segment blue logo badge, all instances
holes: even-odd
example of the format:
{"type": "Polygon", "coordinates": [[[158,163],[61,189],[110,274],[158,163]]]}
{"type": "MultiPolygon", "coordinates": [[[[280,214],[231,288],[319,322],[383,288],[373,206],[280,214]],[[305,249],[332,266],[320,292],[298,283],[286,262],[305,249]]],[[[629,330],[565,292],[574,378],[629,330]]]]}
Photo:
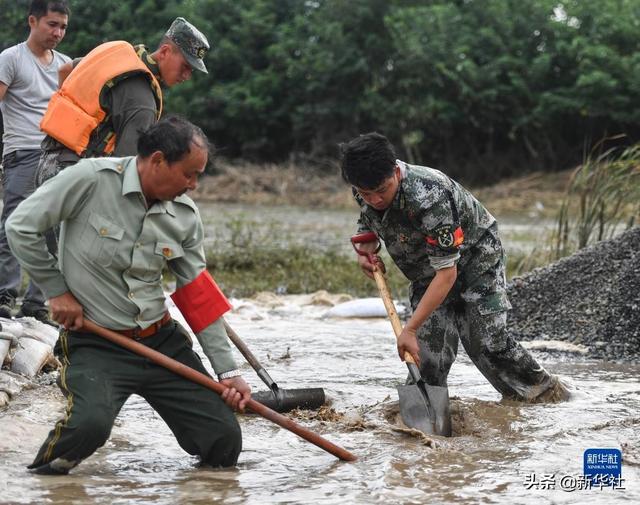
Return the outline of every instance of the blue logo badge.
{"type": "Polygon", "coordinates": [[[621,483],[622,455],[620,449],[596,448],[592,448],[584,451],[583,462],[584,476],[590,480],[592,486],[611,486],[616,487],[616,483],[621,483]]]}

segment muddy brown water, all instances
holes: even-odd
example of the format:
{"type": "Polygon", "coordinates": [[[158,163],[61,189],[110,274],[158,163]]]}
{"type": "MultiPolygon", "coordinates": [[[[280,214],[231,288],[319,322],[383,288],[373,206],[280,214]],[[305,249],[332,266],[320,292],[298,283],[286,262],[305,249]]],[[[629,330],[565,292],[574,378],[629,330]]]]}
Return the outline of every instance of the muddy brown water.
{"type": "MultiPolygon", "coordinates": [[[[279,385],[285,388],[324,387],[331,403],[319,412],[293,413],[292,418],[359,456],[357,463],[344,463],[311,444],[261,418],[250,415],[240,416],[245,446],[235,470],[199,469],[196,460],[182,451],[163,422],[141,398],[133,396],[123,408],[108,443],[66,477],[35,476],[25,471],[46,435],[63,411],[63,399],[55,386],[43,386],[22,392],[0,415],[0,504],[231,504],[296,503],[349,504],[496,503],[501,504],[640,503],[640,365],[595,362],[568,355],[538,355],[548,369],[567,378],[574,393],[571,402],[555,405],[523,405],[504,402],[462,353],[450,373],[454,435],[451,439],[421,437],[404,429],[398,421],[396,385],[403,380],[407,369],[397,358],[390,324],[384,319],[323,319],[327,307],[308,305],[303,296],[280,298],[283,302],[243,304],[227,318],[279,385]],[[589,448],[619,448],[624,453],[622,489],[571,490],[582,471],[583,452],[589,448]]],[[[199,203],[211,245],[222,246],[232,237],[279,245],[309,243],[350,251],[349,236],[355,228],[356,211],[312,210],[288,207],[223,206],[199,203]]],[[[506,251],[530,251],[548,222],[536,221],[536,231],[532,232],[530,220],[501,220],[506,251]]],[[[254,390],[266,389],[247,364],[242,367],[254,390]]]]}
{"type": "MultiPolygon", "coordinates": [[[[586,361],[576,358],[540,356],[547,368],[565,377],[574,391],[571,402],[553,405],[506,404],[462,354],[454,364],[449,383],[452,399],[454,438],[419,437],[399,425],[396,387],[407,371],[395,354],[391,327],[385,319],[323,319],[327,306],[309,305],[303,296],[280,298],[277,303],[239,303],[228,320],[281,387],[288,388],[324,387],[331,404],[319,412],[293,413],[295,420],[359,456],[356,463],[346,463],[263,419],[252,415],[239,416],[245,443],[236,470],[198,469],[196,460],[182,451],[163,422],[141,398],[133,396],[123,408],[108,443],[66,477],[34,476],[25,470],[64,406],[56,387],[44,386],[22,392],[0,415],[0,504],[210,504],[314,503],[330,504],[497,503],[501,504],[640,503],[640,366],[586,361]],[[582,475],[583,453],[587,448],[619,448],[624,454],[622,489],[570,490],[571,479],[582,475]]],[[[254,390],[265,389],[248,365],[242,367],[254,390]]]]}

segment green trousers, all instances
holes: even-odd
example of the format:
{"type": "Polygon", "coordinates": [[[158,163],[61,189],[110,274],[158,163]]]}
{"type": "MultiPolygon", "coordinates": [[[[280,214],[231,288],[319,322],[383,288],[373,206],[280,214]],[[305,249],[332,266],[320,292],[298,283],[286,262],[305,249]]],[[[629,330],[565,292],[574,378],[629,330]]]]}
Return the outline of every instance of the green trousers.
{"type": "MultiPolygon", "coordinates": [[[[63,364],[58,383],[67,400],[65,415],[55,425],[29,468],[38,473],[65,474],[107,441],[116,418],[125,401],[134,393],[144,398],[168,425],[182,448],[189,454],[199,456],[203,464],[226,467],[235,465],[241,449],[241,430],[234,413],[217,394],[109,341],[91,333],[63,331],[54,350],[63,364]]],[[[170,321],[154,335],[141,340],[143,344],[203,373],[208,375],[200,359],[192,349],[191,341],[185,329],[174,321],[170,321]]]]}

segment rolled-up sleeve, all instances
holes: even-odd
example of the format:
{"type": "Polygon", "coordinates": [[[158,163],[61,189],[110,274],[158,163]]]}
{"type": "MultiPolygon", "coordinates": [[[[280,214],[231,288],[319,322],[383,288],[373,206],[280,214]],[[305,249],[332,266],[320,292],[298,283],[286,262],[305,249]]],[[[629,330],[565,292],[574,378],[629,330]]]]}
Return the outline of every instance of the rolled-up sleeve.
{"type": "Polygon", "coordinates": [[[455,201],[450,191],[440,185],[429,188],[430,198],[420,206],[418,220],[423,234],[430,264],[434,270],[439,270],[456,265],[460,258],[460,249],[464,241],[464,233],[460,223],[458,212],[455,201]]]}

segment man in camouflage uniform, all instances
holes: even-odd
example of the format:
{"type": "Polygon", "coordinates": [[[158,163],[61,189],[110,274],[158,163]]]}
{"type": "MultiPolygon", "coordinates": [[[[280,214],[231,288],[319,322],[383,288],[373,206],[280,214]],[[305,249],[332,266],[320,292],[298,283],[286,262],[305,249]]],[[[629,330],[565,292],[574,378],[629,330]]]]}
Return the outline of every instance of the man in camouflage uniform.
{"type": "MultiPolygon", "coordinates": [[[[98,148],[105,136],[111,133],[116,135],[116,144],[112,155],[117,157],[135,155],[137,142],[140,132],[147,129],[157,121],[157,102],[149,78],[139,73],[120,80],[104,94],[104,108],[109,111],[103,122],[96,131],[95,138],[91,140],[85,157],[102,156],[98,148]]],[[[149,53],[146,47],[141,45],[135,47],[140,58],[163,86],[169,88],[190,79],[193,68],[207,73],[203,59],[210,46],[206,37],[194,26],[183,18],[178,16],[173,22],[163,37],[158,47],[153,53],[149,53]]],[[[43,182],[57,174],[60,170],[79,161],[80,157],[74,151],[47,135],[42,143],[42,152],[36,176],[36,187],[40,186],[43,182]]],[[[62,81],[82,58],[77,58],[59,70],[62,81]]]]}
{"type": "MultiPolygon", "coordinates": [[[[398,339],[398,350],[401,360],[407,350],[420,365],[421,374],[427,384],[446,387],[448,373],[457,353],[459,339],[473,362],[494,387],[506,398],[533,402],[562,400],[568,398],[568,392],[555,376],[550,375],[508,332],[506,325],[508,311],[511,307],[506,294],[505,257],[499,236],[496,220],[470,192],[438,170],[410,165],[396,159],[393,147],[385,137],[374,132],[356,137],[343,147],[342,176],[352,187],[361,210],[358,233],[374,232],[384,243],[391,257],[410,282],[410,296],[413,313],[398,339]]],[[[369,277],[374,267],[365,256],[359,256],[360,266],[369,277]]]]}

